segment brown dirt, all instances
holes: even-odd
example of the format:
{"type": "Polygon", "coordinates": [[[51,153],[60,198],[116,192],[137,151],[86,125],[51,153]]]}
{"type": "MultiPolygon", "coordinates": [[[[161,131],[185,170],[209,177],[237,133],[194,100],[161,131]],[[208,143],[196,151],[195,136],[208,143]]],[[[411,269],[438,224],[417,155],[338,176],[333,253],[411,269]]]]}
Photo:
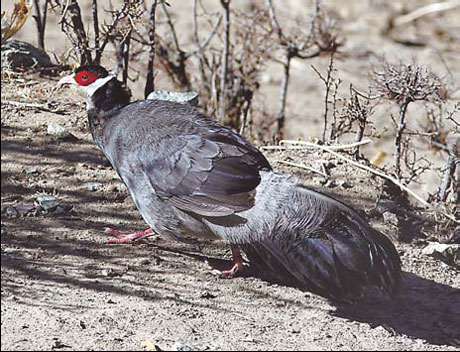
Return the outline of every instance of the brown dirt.
{"type": "MultiPolygon", "coordinates": [[[[120,350],[141,349],[146,339],[164,349],[171,348],[176,342],[185,341],[200,349],[233,350],[423,350],[457,350],[460,345],[459,323],[460,303],[459,276],[453,268],[422,254],[423,244],[397,244],[404,263],[404,289],[394,302],[364,302],[356,307],[336,306],[317,296],[250,277],[226,280],[213,275],[203,260],[230,258],[228,248],[221,242],[186,244],[166,242],[159,239],[128,245],[106,245],[105,226],[128,230],[143,229],[145,225],[134,208],[123,185],[93,143],[87,130],[84,106],[72,91],[61,91],[53,99],[66,102],[64,115],[2,104],[2,158],[1,181],[2,212],[1,235],[1,346],[2,350],[43,350],[47,349],[120,350]],[[20,204],[33,205],[37,192],[56,194],[63,205],[73,205],[72,211],[14,218],[6,215],[8,206],[20,204]],[[61,140],[46,134],[47,124],[52,120],[64,126],[79,140],[61,140]],[[103,189],[93,192],[87,190],[87,182],[102,182],[103,189]]],[[[346,179],[351,188],[334,190],[363,210],[370,211],[381,187],[381,181],[334,160],[333,179],[346,179]]],[[[29,100],[39,103],[52,93],[53,82],[37,80],[33,90],[22,86],[20,82],[2,84],[2,100],[17,101],[22,99],[16,92],[23,92],[29,100]]],[[[310,184],[317,183],[316,175],[291,169],[310,184]]],[[[376,217],[374,224],[387,233],[395,232],[376,217]]],[[[273,163],[287,156],[281,153],[268,154],[273,163]]],[[[308,157],[316,161],[328,157],[315,154],[308,157]]],[[[429,227],[423,230],[426,235],[436,236],[429,227]]]]}
{"type": "MultiPolygon", "coordinates": [[[[121,350],[144,349],[143,342],[148,340],[162,349],[171,349],[177,342],[186,341],[198,349],[227,350],[458,350],[460,346],[460,279],[457,270],[421,253],[427,239],[437,239],[449,233],[431,223],[424,213],[422,218],[412,217],[403,237],[413,239],[410,243],[396,243],[403,261],[404,286],[399,296],[392,302],[363,302],[355,308],[335,305],[318,296],[249,277],[226,280],[213,275],[204,260],[214,260],[223,265],[231,257],[227,246],[221,242],[184,244],[154,239],[131,245],[107,245],[106,225],[121,230],[140,230],[146,226],[129,198],[127,190],[94,144],[88,131],[83,100],[72,91],[53,92],[54,82],[33,76],[2,83],[1,158],[1,350],[121,350]],[[8,206],[33,205],[38,192],[55,193],[63,205],[74,208],[57,213],[39,213],[17,218],[8,216],[8,206]],[[53,121],[59,123],[79,139],[62,140],[47,134],[47,124],[53,121]],[[7,105],[6,101],[46,104],[53,100],[50,110],[60,109],[63,113],[7,105]],[[86,186],[91,182],[100,182],[103,188],[92,193],[86,186]]],[[[345,92],[350,82],[362,90],[369,85],[368,73],[379,55],[406,62],[410,59],[429,65],[454,86],[451,104],[460,97],[454,83],[460,80],[458,12],[427,16],[413,25],[403,26],[393,34],[399,41],[382,34],[389,17],[404,8],[412,10],[428,2],[360,0],[327,4],[342,17],[345,44],[335,64],[345,92]]],[[[328,60],[320,58],[310,61],[294,61],[287,107],[287,138],[317,138],[321,132],[324,88],[309,65],[325,72],[328,60]]],[[[376,227],[396,239],[396,229],[374,214],[375,202],[381,194],[382,181],[332,158],[332,180],[346,180],[349,187],[337,187],[331,190],[367,215],[376,227]]],[[[279,159],[305,163],[317,169],[329,156],[314,152],[301,154],[266,153],[277,169],[296,174],[309,184],[320,186],[322,181],[317,174],[292,168],[280,168],[279,159]]],[[[269,64],[255,108],[275,114],[281,74],[280,65],[269,64]]],[[[377,111],[374,121],[377,129],[391,131],[364,150],[368,157],[381,150],[389,152],[385,163],[391,163],[393,129],[388,118],[396,110],[388,105],[377,111]]],[[[56,17],[49,18],[47,49],[58,56],[69,48],[59,32],[56,17]]],[[[303,1],[291,0],[285,2],[275,1],[282,23],[288,25],[293,14],[310,13],[303,1]]],[[[190,31],[190,3],[184,1],[173,4],[175,19],[183,31],[180,40],[186,41],[190,31]]],[[[16,38],[36,43],[34,23],[30,20],[16,38]]],[[[439,179],[434,172],[418,187],[425,195],[437,187],[439,179]]],[[[160,70],[157,83],[160,89],[172,88],[160,70]]],[[[437,167],[443,165],[442,154],[429,155],[437,167]]],[[[143,82],[131,84],[138,97],[143,82]]],[[[144,73],[143,62],[132,64],[144,73]]],[[[415,104],[412,116],[418,119],[415,104]]]]}

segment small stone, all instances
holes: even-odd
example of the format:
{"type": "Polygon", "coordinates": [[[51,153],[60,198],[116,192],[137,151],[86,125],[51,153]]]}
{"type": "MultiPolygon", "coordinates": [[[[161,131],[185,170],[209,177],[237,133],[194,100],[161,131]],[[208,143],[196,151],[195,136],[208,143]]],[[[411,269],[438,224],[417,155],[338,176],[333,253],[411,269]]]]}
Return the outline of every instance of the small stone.
{"type": "Polygon", "coordinates": [[[453,204],[458,204],[459,200],[459,192],[453,192],[449,198],[448,201],[453,204]]]}
{"type": "Polygon", "coordinates": [[[389,212],[393,213],[397,212],[399,207],[397,203],[397,202],[391,200],[385,199],[381,199],[377,201],[376,207],[378,212],[383,215],[385,212],[389,212]]]}
{"type": "Polygon", "coordinates": [[[28,167],[24,169],[24,172],[29,175],[31,174],[35,174],[39,173],[38,168],[33,166],[32,167],[28,167]]]}
{"type": "Polygon", "coordinates": [[[112,277],[119,277],[123,275],[122,273],[111,268],[107,269],[103,269],[101,272],[101,273],[103,276],[112,277]]]}
{"type": "Polygon", "coordinates": [[[88,190],[94,192],[103,189],[104,185],[102,183],[96,182],[92,182],[85,184],[85,185],[88,190]]]}
{"type": "Polygon", "coordinates": [[[159,91],[154,91],[149,94],[147,98],[149,100],[156,100],[169,101],[178,103],[183,104],[187,103],[196,106],[198,103],[198,92],[175,92],[165,91],[157,90],[159,91]]]}
{"type": "Polygon", "coordinates": [[[325,185],[328,181],[329,179],[325,177],[314,177],[314,181],[319,184],[321,185],[325,185]]]}
{"type": "Polygon", "coordinates": [[[36,209],[34,206],[25,204],[18,204],[17,206],[16,204],[16,209],[20,216],[26,216],[31,212],[36,209]]]}
{"type": "Polygon", "coordinates": [[[209,299],[213,299],[217,297],[217,296],[213,294],[208,291],[204,291],[200,294],[200,298],[209,299]]]}
{"type": "Polygon", "coordinates": [[[47,129],[47,133],[50,135],[51,135],[59,137],[68,137],[70,134],[64,127],[60,125],[55,122],[50,122],[48,125],[47,129]]]}
{"type": "Polygon", "coordinates": [[[126,191],[126,187],[122,184],[118,185],[111,185],[108,187],[108,191],[114,193],[123,192],[121,191],[126,191]]]}
{"type": "Polygon", "coordinates": [[[349,184],[346,180],[342,179],[336,180],[336,185],[345,189],[348,189],[353,187],[353,186],[349,184]]]}
{"type": "Polygon", "coordinates": [[[44,194],[42,195],[37,196],[36,201],[37,205],[38,205],[46,212],[51,212],[55,210],[60,204],[60,202],[56,196],[44,194]]]}
{"type": "Polygon", "coordinates": [[[15,217],[13,218],[19,217],[19,213],[16,208],[17,207],[12,206],[8,206],[10,207],[7,207],[6,211],[6,215],[9,217],[15,217]]]}
{"type": "Polygon", "coordinates": [[[176,342],[172,347],[172,350],[175,351],[197,351],[198,349],[193,346],[193,345],[186,341],[178,341],[180,342],[176,342]]]}
{"type": "Polygon", "coordinates": [[[326,183],[325,182],[324,186],[330,188],[335,188],[337,185],[335,181],[331,179],[328,179],[326,183]]]}
{"type": "Polygon", "coordinates": [[[53,210],[53,215],[59,216],[63,216],[75,218],[77,216],[75,212],[73,210],[74,206],[72,205],[66,204],[64,205],[58,205],[54,211],[53,210]]]}
{"type": "Polygon", "coordinates": [[[395,226],[399,226],[399,220],[396,214],[388,211],[387,211],[382,214],[385,223],[390,224],[395,226]]]}

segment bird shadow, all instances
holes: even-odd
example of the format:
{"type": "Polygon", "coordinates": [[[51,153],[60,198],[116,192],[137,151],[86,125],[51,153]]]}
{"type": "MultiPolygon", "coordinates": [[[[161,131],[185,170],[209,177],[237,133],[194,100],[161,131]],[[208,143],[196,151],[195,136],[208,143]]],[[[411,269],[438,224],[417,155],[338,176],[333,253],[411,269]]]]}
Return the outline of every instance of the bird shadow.
{"type": "MultiPolygon", "coordinates": [[[[416,339],[421,339],[436,345],[447,345],[460,347],[460,290],[456,288],[430,280],[409,272],[403,272],[402,279],[403,284],[400,292],[394,299],[374,298],[369,298],[358,301],[353,304],[331,301],[336,308],[331,314],[351,321],[366,323],[375,328],[381,327],[394,336],[405,336],[416,339]]],[[[154,245],[158,250],[186,256],[206,263],[214,269],[221,271],[232,267],[232,261],[165,247],[154,245]]],[[[249,266],[236,276],[240,277],[260,279],[271,284],[290,286],[285,283],[276,282],[249,266]]]]}
{"type": "Polygon", "coordinates": [[[333,315],[355,321],[367,323],[374,327],[381,326],[394,336],[405,335],[413,338],[425,340],[432,344],[460,347],[460,290],[456,288],[430,280],[409,272],[403,272],[403,286],[400,293],[391,301],[363,300],[354,307],[347,305],[339,305],[333,315]]]}

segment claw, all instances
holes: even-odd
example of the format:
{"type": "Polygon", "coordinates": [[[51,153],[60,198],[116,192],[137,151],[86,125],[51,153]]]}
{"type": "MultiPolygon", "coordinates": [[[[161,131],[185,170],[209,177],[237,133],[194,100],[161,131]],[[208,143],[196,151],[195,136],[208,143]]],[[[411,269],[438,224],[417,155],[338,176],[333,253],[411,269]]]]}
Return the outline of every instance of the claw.
{"type": "Polygon", "coordinates": [[[216,270],[219,274],[221,277],[230,279],[235,277],[239,273],[246,268],[243,258],[237,245],[232,244],[230,245],[231,249],[233,262],[233,265],[231,269],[222,271],[218,270],[216,270]]]}
{"type": "Polygon", "coordinates": [[[234,265],[231,269],[222,271],[221,273],[221,277],[229,279],[234,278],[237,274],[237,273],[242,271],[245,267],[245,265],[241,262],[235,262],[234,260],[234,265]]]}

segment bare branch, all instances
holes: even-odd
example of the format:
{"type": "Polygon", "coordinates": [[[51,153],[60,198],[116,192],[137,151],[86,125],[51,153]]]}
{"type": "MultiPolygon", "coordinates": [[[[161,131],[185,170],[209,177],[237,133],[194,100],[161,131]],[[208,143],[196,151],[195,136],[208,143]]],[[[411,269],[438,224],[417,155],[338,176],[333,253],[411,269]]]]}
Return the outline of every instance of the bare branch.
{"type": "Polygon", "coordinates": [[[449,10],[460,7],[460,0],[452,0],[430,4],[422,7],[416,10],[402,16],[395,18],[392,22],[392,26],[398,26],[406,24],[426,15],[438,12],[449,10]]]}
{"type": "Polygon", "coordinates": [[[166,17],[168,26],[169,26],[171,35],[172,35],[175,48],[178,52],[182,52],[181,48],[180,47],[177,34],[175,28],[174,24],[173,24],[171,16],[168,10],[167,9],[165,1],[161,1],[162,9],[166,17]]]}
{"type": "Polygon", "coordinates": [[[92,0],[92,10],[93,22],[94,36],[95,58],[95,62],[96,64],[100,64],[101,54],[102,56],[100,45],[100,35],[99,26],[98,9],[98,5],[97,0],[92,0]]]}
{"type": "Polygon", "coordinates": [[[156,14],[157,0],[154,0],[151,6],[149,14],[148,30],[149,48],[149,57],[147,73],[145,89],[144,91],[145,99],[154,89],[154,70],[155,48],[155,37],[156,27],[155,18],[156,14]]]}
{"type": "Polygon", "coordinates": [[[42,7],[41,9],[40,6],[40,1],[38,0],[34,0],[34,5],[36,14],[32,16],[35,19],[37,28],[37,33],[38,43],[39,47],[43,50],[45,49],[45,41],[44,41],[46,25],[47,18],[48,6],[50,0],[44,0],[42,7]]]}
{"type": "Polygon", "coordinates": [[[223,8],[224,32],[224,41],[222,51],[221,63],[220,84],[219,109],[219,115],[221,123],[226,123],[227,107],[227,91],[228,69],[229,56],[230,34],[230,0],[221,0],[221,4],[223,8]]]}
{"type": "Polygon", "coordinates": [[[88,39],[84,27],[81,15],[81,11],[77,1],[75,0],[67,0],[66,4],[63,10],[60,22],[62,30],[67,36],[77,50],[80,56],[80,65],[88,64],[93,62],[89,45],[88,39]],[[67,15],[70,16],[70,20],[72,24],[67,23],[67,15]],[[74,33],[72,34],[69,29],[74,33]]]}

